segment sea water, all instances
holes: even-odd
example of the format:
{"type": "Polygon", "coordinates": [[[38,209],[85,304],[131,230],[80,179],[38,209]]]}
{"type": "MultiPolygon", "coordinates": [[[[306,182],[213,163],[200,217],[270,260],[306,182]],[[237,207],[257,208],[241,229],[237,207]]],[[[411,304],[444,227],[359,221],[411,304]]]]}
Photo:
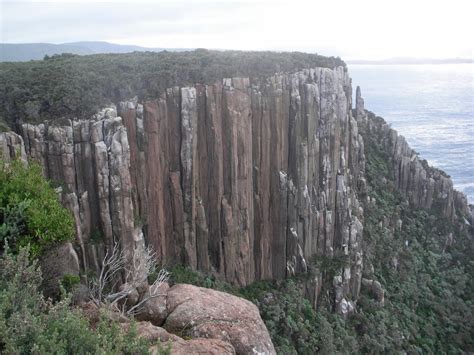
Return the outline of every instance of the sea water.
{"type": "Polygon", "coordinates": [[[438,65],[348,65],[355,95],[355,86],[360,85],[365,104],[365,108],[384,118],[394,128],[406,138],[411,147],[432,165],[441,169],[451,176],[456,189],[464,192],[468,197],[469,203],[474,203],[474,64],[442,64],[438,65]]]}

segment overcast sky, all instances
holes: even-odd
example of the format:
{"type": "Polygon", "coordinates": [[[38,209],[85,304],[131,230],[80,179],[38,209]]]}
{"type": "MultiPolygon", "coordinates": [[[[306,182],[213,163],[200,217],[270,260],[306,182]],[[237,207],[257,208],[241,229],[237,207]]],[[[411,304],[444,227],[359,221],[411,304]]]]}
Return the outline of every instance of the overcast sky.
{"type": "Polygon", "coordinates": [[[298,50],[340,56],[344,59],[377,59],[393,57],[425,57],[440,58],[473,56],[474,10],[474,0],[325,0],[255,1],[247,0],[225,1],[182,0],[172,1],[80,1],[16,1],[1,0],[1,43],[25,43],[40,42],[57,43],[98,40],[124,44],[134,44],[149,47],[240,49],[298,50]]]}

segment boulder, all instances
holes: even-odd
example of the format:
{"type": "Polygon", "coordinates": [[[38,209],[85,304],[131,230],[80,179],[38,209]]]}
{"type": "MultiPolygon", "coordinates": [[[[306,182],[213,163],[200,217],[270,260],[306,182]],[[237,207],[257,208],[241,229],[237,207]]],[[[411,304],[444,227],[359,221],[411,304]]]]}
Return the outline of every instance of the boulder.
{"type": "MultiPolygon", "coordinates": [[[[137,322],[135,326],[138,336],[146,339],[151,342],[156,342],[158,341],[162,343],[173,342],[184,342],[184,340],[178,336],[167,332],[164,328],[153,325],[151,322],[141,321],[142,322],[137,322]]],[[[122,323],[121,326],[122,330],[126,332],[130,329],[131,323],[122,323]]]]}
{"type": "MultiPolygon", "coordinates": [[[[152,346],[150,349],[150,354],[159,354],[161,351],[169,348],[171,354],[176,355],[201,354],[213,354],[217,355],[226,354],[235,354],[235,351],[232,345],[225,341],[214,339],[207,339],[203,338],[197,339],[185,340],[176,335],[168,333],[166,330],[160,327],[156,326],[149,322],[138,322],[136,325],[136,329],[138,336],[146,339],[152,343],[157,344],[152,346]]],[[[127,331],[130,329],[130,323],[125,323],[121,325],[122,330],[127,331]]]]}
{"type": "Polygon", "coordinates": [[[167,301],[167,292],[170,288],[167,283],[163,283],[158,286],[151,286],[144,294],[142,299],[148,299],[141,308],[140,312],[136,316],[138,320],[145,321],[149,321],[155,325],[161,326],[164,322],[168,316],[167,301]]]}
{"type": "Polygon", "coordinates": [[[217,291],[185,284],[177,284],[169,289],[167,299],[167,310],[169,314],[163,327],[171,332],[184,333],[194,338],[218,339],[231,343],[237,354],[275,354],[275,350],[266,327],[261,318],[257,307],[251,302],[229,294],[217,291]]]}
{"type": "MultiPolygon", "coordinates": [[[[173,355],[205,354],[216,355],[229,355],[236,354],[235,350],[232,345],[224,341],[219,340],[215,339],[206,339],[203,338],[199,339],[193,339],[177,343],[171,343],[170,352],[173,355]]],[[[156,346],[150,349],[152,354],[157,354],[159,349],[159,348],[155,350],[156,346]]]]}
{"type": "Polygon", "coordinates": [[[40,266],[42,271],[43,279],[42,288],[46,297],[58,297],[60,294],[60,283],[66,275],[79,275],[80,269],[78,256],[71,243],[64,243],[47,250],[40,260],[40,266]]]}

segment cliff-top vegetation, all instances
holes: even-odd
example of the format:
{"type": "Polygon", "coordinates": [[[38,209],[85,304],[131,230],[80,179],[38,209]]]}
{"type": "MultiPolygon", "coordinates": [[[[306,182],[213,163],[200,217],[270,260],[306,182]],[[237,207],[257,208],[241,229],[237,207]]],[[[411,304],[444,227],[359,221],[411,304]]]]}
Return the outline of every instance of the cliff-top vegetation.
{"type": "Polygon", "coordinates": [[[344,62],[338,58],[298,52],[285,53],[269,52],[216,51],[199,49],[194,51],[182,52],[138,52],[126,54],[106,54],[83,56],[65,54],[48,57],[41,61],[33,61],[17,63],[7,62],[0,63],[0,129],[6,129],[20,122],[39,122],[43,120],[60,117],[77,118],[88,118],[105,105],[136,96],[140,99],[157,98],[166,88],[193,84],[197,83],[210,84],[227,77],[245,77],[260,78],[269,76],[279,72],[293,72],[304,68],[345,66],[344,62]]]}

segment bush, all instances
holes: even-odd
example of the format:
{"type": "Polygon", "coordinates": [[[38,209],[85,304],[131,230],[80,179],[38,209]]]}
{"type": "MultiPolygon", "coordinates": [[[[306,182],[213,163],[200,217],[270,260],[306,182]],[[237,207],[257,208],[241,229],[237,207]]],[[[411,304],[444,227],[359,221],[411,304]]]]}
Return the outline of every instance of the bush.
{"type": "Polygon", "coordinates": [[[61,286],[68,292],[72,292],[77,285],[79,285],[80,281],[80,276],[78,275],[71,274],[68,274],[64,275],[61,281],[61,286]]]}
{"type": "Polygon", "coordinates": [[[31,262],[28,248],[20,248],[17,255],[13,255],[7,252],[0,258],[0,353],[17,354],[133,354],[148,354],[149,343],[137,335],[133,325],[128,333],[121,332],[118,324],[104,317],[99,321],[95,330],[90,329],[89,322],[79,310],[71,308],[68,297],[55,304],[45,300],[39,289],[41,282],[41,273],[35,261],[31,262]]]}
{"type": "Polygon", "coordinates": [[[61,242],[72,239],[74,235],[74,221],[70,212],[60,204],[57,194],[50,184],[43,177],[41,167],[35,163],[30,163],[27,167],[21,160],[15,160],[8,164],[0,160],[0,245],[7,241],[13,250],[18,250],[19,247],[30,244],[32,256],[38,256],[47,247],[54,243],[61,242]]]}

